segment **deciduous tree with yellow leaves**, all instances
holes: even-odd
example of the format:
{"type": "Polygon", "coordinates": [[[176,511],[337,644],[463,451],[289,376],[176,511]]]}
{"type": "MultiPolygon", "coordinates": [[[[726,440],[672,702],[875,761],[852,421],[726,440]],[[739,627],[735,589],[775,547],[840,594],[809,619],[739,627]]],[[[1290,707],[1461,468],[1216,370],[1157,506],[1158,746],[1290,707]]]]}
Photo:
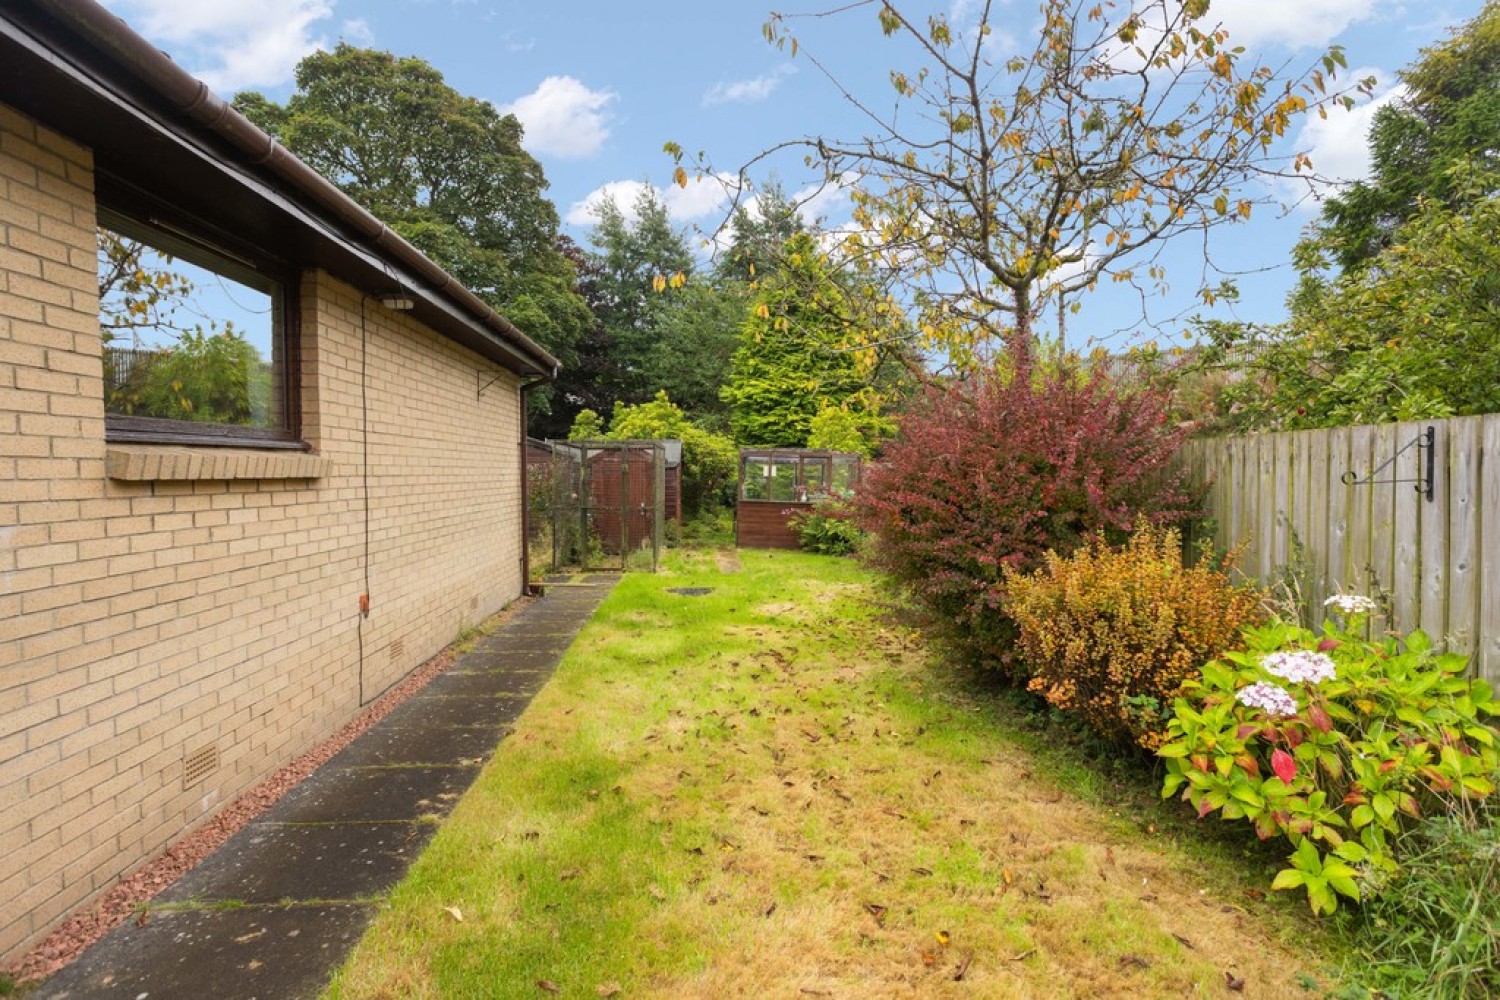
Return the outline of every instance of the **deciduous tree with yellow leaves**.
{"type": "MultiPolygon", "coordinates": [[[[1107,281],[1128,283],[1145,297],[1166,281],[1160,254],[1167,240],[1249,218],[1257,202],[1273,197],[1269,185],[1248,183],[1270,175],[1311,176],[1312,164],[1281,142],[1303,116],[1353,102],[1352,90],[1369,88],[1370,80],[1342,90],[1332,82],[1345,60],[1335,47],[1298,74],[1286,75],[1249,59],[1215,20],[1207,0],[1141,0],[1135,3],[1096,3],[1092,0],[1040,0],[1036,46],[1027,54],[1009,55],[993,1],[969,4],[965,15],[918,17],[893,0],[867,0],[802,14],[774,14],[764,28],[768,40],[817,65],[867,117],[868,132],[854,141],[821,136],[790,140],[762,153],[757,161],[798,148],[825,177],[853,194],[856,227],[848,244],[901,282],[898,298],[909,304],[921,338],[962,362],[985,358],[1003,344],[1020,367],[1030,366],[1038,319],[1056,308],[1060,321],[1081,293],[1107,281]],[[800,26],[869,12],[880,30],[916,58],[910,67],[890,72],[894,104],[842,85],[830,60],[798,39],[800,26]]],[[[1218,276],[1207,265],[1197,278],[1205,302],[1225,293],[1218,276]]]]}

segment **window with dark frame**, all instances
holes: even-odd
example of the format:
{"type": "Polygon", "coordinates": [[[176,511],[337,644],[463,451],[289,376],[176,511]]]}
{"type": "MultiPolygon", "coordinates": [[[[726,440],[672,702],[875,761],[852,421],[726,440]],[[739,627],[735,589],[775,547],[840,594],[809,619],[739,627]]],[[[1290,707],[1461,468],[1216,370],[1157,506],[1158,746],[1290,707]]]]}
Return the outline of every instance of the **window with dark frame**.
{"type": "Polygon", "coordinates": [[[104,394],[107,440],[271,447],[298,447],[290,277],[281,267],[227,247],[185,225],[100,208],[98,224],[99,305],[104,367],[104,394]]]}
{"type": "Polygon", "coordinates": [[[847,496],[859,478],[860,458],[854,454],[824,452],[804,453],[792,451],[748,452],[742,454],[739,499],[749,501],[766,501],[788,503],[804,503],[815,502],[831,496],[847,496]]]}

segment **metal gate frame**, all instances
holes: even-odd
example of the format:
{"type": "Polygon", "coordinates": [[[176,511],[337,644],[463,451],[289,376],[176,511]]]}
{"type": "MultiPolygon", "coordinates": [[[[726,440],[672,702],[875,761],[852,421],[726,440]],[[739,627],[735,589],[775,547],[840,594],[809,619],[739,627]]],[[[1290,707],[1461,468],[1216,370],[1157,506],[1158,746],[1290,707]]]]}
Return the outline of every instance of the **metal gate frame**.
{"type": "Polygon", "coordinates": [[[649,440],[590,440],[553,442],[553,481],[555,492],[553,511],[553,568],[575,567],[584,571],[643,569],[648,561],[651,573],[658,569],[664,533],[666,448],[662,441],[649,440]]]}

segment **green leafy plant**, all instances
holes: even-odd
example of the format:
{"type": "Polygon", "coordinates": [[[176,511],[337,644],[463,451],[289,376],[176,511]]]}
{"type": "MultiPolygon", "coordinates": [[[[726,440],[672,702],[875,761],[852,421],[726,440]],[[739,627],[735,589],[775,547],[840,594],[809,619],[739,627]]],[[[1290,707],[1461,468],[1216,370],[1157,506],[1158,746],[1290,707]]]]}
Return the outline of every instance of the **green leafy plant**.
{"type": "Polygon", "coordinates": [[[852,513],[844,500],[833,498],[817,502],[811,511],[797,515],[791,519],[790,526],[804,550],[826,555],[848,555],[858,550],[866,536],[852,520],[852,513]]]}
{"type": "Polygon", "coordinates": [[[888,308],[875,313],[864,298],[850,293],[849,280],[809,234],[798,234],[783,245],[780,268],[760,281],[745,317],[720,396],[729,409],[733,435],[740,443],[761,446],[801,447],[808,442],[816,415],[826,409],[852,403],[857,411],[873,418],[878,414],[880,371],[885,355],[874,343],[898,337],[894,315],[888,308]]]}
{"type": "Polygon", "coordinates": [[[1383,892],[1344,917],[1347,937],[1358,942],[1362,953],[1346,974],[1349,980],[1406,1000],[1472,1000],[1500,995],[1500,877],[1500,829],[1491,808],[1470,816],[1440,816],[1425,820],[1402,836],[1402,877],[1389,881],[1383,892]]]}
{"type": "Polygon", "coordinates": [[[1492,794],[1499,760],[1495,730],[1485,720],[1500,711],[1487,681],[1466,678],[1467,657],[1437,651],[1423,632],[1371,641],[1362,638],[1363,618],[1374,605],[1366,598],[1340,596],[1343,621],[1326,623],[1323,636],[1280,622],[1244,632],[1248,648],[1228,653],[1204,667],[1201,680],[1187,683],[1168,726],[1168,741],[1157,750],[1167,763],[1163,797],[1179,793],[1204,816],[1217,811],[1225,819],[1247,819],[1262,839],[1283,835],[1295,846],[1290,867],[1276,875],[1273,889],[1303,888],[1315,913],[1333,913],[1341,896],[1357,901],[1379,891],[1400,874],[1400,833],[1425,816],[1457,813],[1492,794]]]}

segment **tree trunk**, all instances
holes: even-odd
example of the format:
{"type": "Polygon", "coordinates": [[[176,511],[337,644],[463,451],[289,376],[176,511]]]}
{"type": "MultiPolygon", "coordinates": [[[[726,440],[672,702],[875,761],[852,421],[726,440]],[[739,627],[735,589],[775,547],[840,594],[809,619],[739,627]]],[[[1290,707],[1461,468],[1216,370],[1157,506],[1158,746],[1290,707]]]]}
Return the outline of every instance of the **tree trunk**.
{"type": "Polygon", "coordinates": [[[1012,341],[1008,346],[1018,377],[1030,372],[1034,362],[1034,338],[1031,293],[1029,284],[1014,289],[1015,315],[1015,325],[1012,341]]]}

